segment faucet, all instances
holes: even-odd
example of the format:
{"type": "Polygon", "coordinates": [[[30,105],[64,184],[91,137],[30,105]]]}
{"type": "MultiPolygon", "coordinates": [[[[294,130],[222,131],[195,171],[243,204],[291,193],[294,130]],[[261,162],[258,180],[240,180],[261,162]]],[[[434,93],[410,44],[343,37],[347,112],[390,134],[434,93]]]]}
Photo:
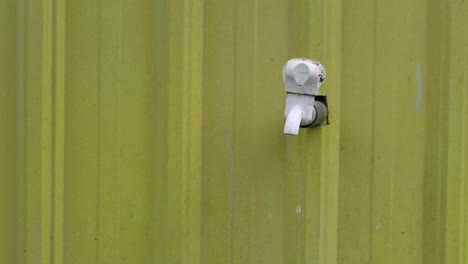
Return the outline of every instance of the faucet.
{"type": "Polygon", "coordinates": [[[327,109],[325,105],[314,99],[318,94],[321,85],[325,78],[326,74],[324,67],[317,61],[300,58],[295,58],[290,60],[284,65],[283,72],[283,77],[285,84],[285,89],[287,93],[285,110],[284,114],[286,119],[284,129],[284,134],[298,135],[300,127],[318,126],[322,124],[327,117],[327,109]]]}

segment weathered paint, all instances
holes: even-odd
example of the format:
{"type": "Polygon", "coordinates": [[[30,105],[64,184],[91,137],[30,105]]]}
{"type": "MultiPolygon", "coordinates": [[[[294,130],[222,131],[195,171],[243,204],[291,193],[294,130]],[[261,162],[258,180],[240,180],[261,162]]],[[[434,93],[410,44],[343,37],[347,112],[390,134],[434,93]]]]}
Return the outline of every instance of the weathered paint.
{"type": "Polygon", "coordinates": [[[91,0],[71,1],[49,0],[0,0],[0,197],[0,263],[359,263],[468,263],[467,193],[468,108],[466,104],[468,67],[468,3],[461,0],[372,1],[306,0],[175,0],[91,0]],[[330,114],[328,127],[302,129],[298,138],[283,135],[285,93],[280,69],[290,57],[308,57],[323,62],[328,74],[320,93],[327,96],[330,114]]]}

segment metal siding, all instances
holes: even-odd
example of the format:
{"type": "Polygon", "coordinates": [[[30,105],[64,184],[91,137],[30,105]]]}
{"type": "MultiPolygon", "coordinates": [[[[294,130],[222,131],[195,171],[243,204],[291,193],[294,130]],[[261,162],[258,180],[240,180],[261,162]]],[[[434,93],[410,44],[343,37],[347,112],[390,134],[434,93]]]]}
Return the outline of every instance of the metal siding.
{"type": "Polygon", "coordinates": [[[0,28],[4,34],[0,46],[0,181],[0,263],[406,263],[468,263],[466,213],[468,124],[467,89],[468,63],[467,3],[461,0],[374,1],[302,0],[241,0],[237,1],[195,0],[98,0],[67,1],[51,0],[1,0],[0,5],[0,28]],[[330,126],[302,130],[297,138],[282,135],[284,99],[281,67],[289,57],[311,57],[324,63],[328,75],[321,92],[329,98],[330,126]]]}
{"type": "Polygon", "coordinates": [[[336,256],[334,243],[336,234],[336,215],[337,175],[338,151],[339,89],[332,90],[333,85],[339,87],[339,78],[331,79],[325,88],[335,106],[331,122],[336,125],[315,130],[304,130],[300,136],[288,138],[282,134],[284,102],[281,74],[277,74],[286,60],[292,56],[315,57],[328,66],[328,74],[340,76],[339,55],[340,51],[339,38],[340,5],[338,1],[313,3],[306,1],[289,2],[281,1],[235,1],[229,2],[205,1],[203,115],[202,251],[202,263],[314,263],[321,262],[334,263],[336,256]],[[328,159],[321,159],[322,153],[328,159]]]}
{"type": "Polygon", "coordinates": [[[466,24],[467,4],[461,1],[361,1],[359,3],[343,2],[342,83],[342,103],[340,167],[340,187],[338,253],[338,263],[466,263],[466,181],[467,171],[465,166],[467,149],[466,128],[468,114],[465,102],[467,97],[467,43],[466,24]]]}
{"type": "Polygon", "coordinates": [[[15,113],[17,108],[16,95],[17,78],[15,73],[17,68],[16,51],[17,26],[16,21],[16,5],[13,1],[8,2],[2,1],[0,4],[0,32],[2,32],[2,41],[0,41],[0,137],[0,222],[0,233],[3,237],[0,241],[0,261],[7,260],[12,262],[16,262],[16,243],[18,239],[16,231],[17,223],[17,195],[15,175],[17,170],[15,161],[17,157],[17,150],[16,146],[17,132],[15,113]]]}

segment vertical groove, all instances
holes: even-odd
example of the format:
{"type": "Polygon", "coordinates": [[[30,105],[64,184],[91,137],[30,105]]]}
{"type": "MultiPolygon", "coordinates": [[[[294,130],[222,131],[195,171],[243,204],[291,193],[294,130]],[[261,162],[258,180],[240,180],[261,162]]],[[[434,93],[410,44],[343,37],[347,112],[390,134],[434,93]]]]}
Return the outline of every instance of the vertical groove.
{"type": "MultiPolygon", "coordinates": [[[[230,117],[232,121],[232,131],[227,131],[227,145],[230,165],[229,170],[228,188],[229,194],[228,200],[229,204],[228,210],[229,215],[228,222],[229,227],[227,257],[228,264],[233,264],[234,259],[234,255],[235,235],[234,237],[236,211],[235,204],[235,192],[234,188],[236,180],[236,176],[237,170],[235,165],[236,161],[235,152],[236,146],[235,142],[237,138],[234,131],[236,131],[235,114],[236,108],[235,91],[237,76],[237,50],[235,45],[232,52],[233,69],[232,67],[232,81],[231,86],[233,90],[232,95],[233,101],[231,107],[230,117]]],[[[233,22],[232,38],[235,44],[237,43],[238,21],[238,11],[239,1],[235,1],[232,8],[233,16],[233,22]]]]}
{"type": "Polygon", "coordinates": [[[377,53],[377,24],[378,20],[377,16],[378,4],[378,0],[373,3],[372,17],[373,15],[372,31],[373,39],[371,55],[372,54],[371,86],[371,115],[370,120],[371,124],[370,129],[370,139],[369,168],[370,172],[369,176],[369,232],[368,236],[369,242],[369,263],[372,263],[374,246],[373,244],[374,226],[374,186],[375,164],[375,160],[376,133],[376,88],[377,90],[376,84],[377,80],[376,79],[377,53]]]}
{"type": "Polygon", "coordinates": [[[16,171],[17,185],[16,190],[17,210],[16,215],[18,223],[17,226],[17,233],[18,237],[17,242],[17,261],[22,264],[26,263],[26,221],[26,197],[25,199],[26,184],[25,180],[26,172],[25,166],[26,152],[26,135],[27,131],[25,126],[26,120],[26,86],[28,85],[26,76],[27,74],[27,65],[26,61],[27,55],[26,45],[27,41],[27,33],[28,17],[26,13],[27,0],[18,0],[17,9],[17,26],[18,30],[17,37],[17,83],[17,107],[16,111],[17,119],[17,144],[16,167],[16,171]]]}
{"type": "Polygon", "coordinates": [[[190,177],[191,183],[191,196],[190,198],[193,202],[193,207],[191,211],[190,219],[194,219],[193,228],[191,236],[195,238],[195,243],[191,243],[190,259],[194,259],[193,263],[201,263],[201,201],[202,159],[202,154],[201,150],[202,146],[202,136],[201,131],[203,119],[202,117],[203,93],[203,88],[202,84],[203,80],[202,74],[203,74],[203,13],[204,0],[192,0],[192,23],[193,28],[191,32],[191,38],[194,42],[191,48],[191,61],[194,63],[192,68],[191,79],[193,87],[191,95],[191,103],[190,101],[191,111],[190,120],[191,134],[190,171],[195,173],[190,177]]]}
{"type": "Polygon", "coordinates": [[[102,68],[103,38],[103,31],[104,23],[103,19],[102,0],[96,0],[98,1],[96,25],[98,38],[97,41],[97,63],[96,67],[97,71],[97,83],[96,92],[97,102],[96,113],[97,117],[96,136],[97,140],[96,153],[96,191],[95,195],[96,201],[95,207],[96,215],[95,240],[97,240],[96,247],[96,254],[94,260],[95,264],[100,263],[101,254],[103,250],[99,241],[104,238],[101,235],[101,227],[102,211],[100,210],[101,206],[101,193],[105,191],[100,184],[105,181],[101,178],[105,173],[101,173],[102,161],[102,140],[101,136],[102,130],[101,126],[102,122],[102,90],[103,82],[102,78],[103,72],[102,68]]]}
{"type": "Polygon", "coordinates": [[[53,53],[53,73],[54,77],[53,84],[53,116],[54,121],[53,134],[53,158],[53,171],[52,175],[53,179],[53,187],[52,224],[52,236],[53,240],[51,256],[51,262],[55,264],[59,264],[63,263],[63,197],[64,163],[64,114],[65,66],[65,2],[55,0],[53,8],[54,25],[53,32],[54,44],[53,53]]]}
{"type": "Polygon", "coordinates": [[[94,260],[95,264],[99,264],[100,251],[99,238],[100,232],[100,204],[100,193],[102,189],[100,185],[102,181],[100,168],[102,163],[100,138],[102,118],[101,110],[102,94],[102,68],[101,70],[102,62],[102,0],[97,0],[97,6],[95,23],[96,33],[96,45],[95,43],[96,50],[95,57],[96,63],[92,66],[96,72],[96,76],[95,91],[92,93],[95,97],[96,124],[92,136],[96,138],[95,146],[95,164],[94,171],[95,179],[90,182],[95,184],[95,193],[93,193],[94,199],[94,223],[92,233],[93,239],[91,242],[94,252],[94,260]]]}
{"type": "Polygon", "coordinates": [[[439,58],[439,63],[440,67],[434,67],[433,70],[440,70],[440,76],[437,84],[438,92],[438,107],[441,114],[438,116],[440,129],[438,135],[438,146],[437,157],[439,161],[438,176],[437,184],[438,188],[438,201],[440,205],[440,210],[441,214],[439,217],[438,233],[439,237],[438,250],[440,252],[439,259],[440,263],[446,263],[449,252],[446,248],[450,242],[450,238],[447,234],[447,224],[449,220],[447,216],[449,197],[449,184],[448,173],[449,159],[448,161],[449,149],[448,145],[449,139],[449,120],[448,103],[450,91],[445,91],[445,81],[449,78],[450,66],[446,55],[448,46],[450,46],[450,42],[448,20],[450,13],[446,5],[441,1],[433,0],[434,6],[434,13],[440,14],[439,17],[440,28],[437,33],[437,37],[440,41],[438,46],[437,54],[439,58]]]}
{"type": "MultiPolygon", "coordinates": [[[[463,113],[464,114],[463,119],[465,125],[463,129],[464,135],[464,158],[462,161],[464,168],[462,175],[464,175],[464,179],[465,183],[463,192],[465,196],[465,200],[464,225],[465,225],[464,236],[465,245],[464,250],[464,258],[461,263],[468,263],[468,194],[467,196],[468,188],[468,165],[468,135],[467,131],[468,127],[468,107],[465,102],[463,105],[464,110],[463,113]]],[[[460,9],[462,10],[463,14],[460,19],[462,25],[465,25],[463,31],[463,27],[460,32],[462,36],[460,40],[461,42],[461,74],[463,75],[462,79],[461,84],[464,94],[464,96],[468,96],[468,28],[466,25],[468,25],[468,1],[462,1],[460,9]],[[463,56],[465,57],[463,60],[463,56]]]]}
{"type": "Polygon", "coordinates": [[[181,32],[182,46],[181,54],[182,58],[182,78],[181,83],[182,87],[181,123],[182,121],[181,142],[181,154],[182,158],[181,171],[181,208],[184,208],[182,215],[181,222],[182,236],[186,237],[185,243],[182,238],[181,253],[181,263],[186,263],[190,260],[197,261],[197,259],[190,259],[190,249],[193,238],[191,235],[191,227],[190,222],[192,201],[190,201],[191,196],[190,181],[190,146],[191,142],[190,137],[191,122],[189,113],[190,109],[191,94],[191,62],[190,58],[191,54],[192,39],[190,35],[192,31],[191,0],[185,0],[181,3],[182,15],[182,28],[181,32]]]}
{"type": "Polygon", "coordinates": [[[430,264],[440,264],[444,263],[444,250],[445,246],[444,227],[444,221],[445,193],[446,186],[445,182],[446,174],[443,170],[445,161],[443,155],[444,147],[443,143],[445,139],[447,126],[445,112],[443,105],[444,99],[446,94],[440,84],[443,77],[443,67],[442,46],[446,38],[441,36],[442,33],[447,31],[443,28],[443,18],[444,10],[440,8],[438,0],[428,0],[428,7],[427,18],[426,20],[428,31],[426,40],[428,44],[428,48],[426,53],[427,61],[427,75],[423,80],[427,85],[427,100],[426,127],[427,134],[426,141],[426,156],[425,169],[426,173],[424,187],[424,210],[425,214],[424,227],[424,262],[430,264]],[[439,74],[430,74],[433,72],[439,72],[439,74]]]}
{"type": "MultiPolygon", "coordinates": [[[[252,103],[252,111],[251,120],[252,124],[258,124],[256,119],[257,113],[257,98],[256,98],[258,86],[257,83],[257,73],[258,61],[257,57],[259,56],[257,46],[258,48],[258,37],[259,17],[258,0],[253,0],[253,28],[252,51],[253,54],[252,59],[252,81],[251,86],[252,92],[251,96],[252,96],[250,103],[252,103]]],[[[257,190],[256,192],[257,187],[260,191],[264,185],[261,178],[251,187],[250,194],[252,201],[250,208],[250,217],[255,219],[255,212],[259,210],[254,206],[263,198],[262,197],[256,198],[257,190]]],[[[249,253],[251,257],[250,263],[257,263],[266,259],[266,262],[270,262],[268,256],[265,256],[269,251],[263,253],[259,259],[254,259],[256,248],[255,250],[255,245],[261,244],[261,241],[256,242],[255,238],[258,236],[251,236],[249,240],[250,248],[250,252],[249,253]]],[[[262,172],[258,170],[257,162],[253,161],[253,167],[254,175],[261,175],[262,172]]],[[[251,135],[253,138],[257,138],[257,129],[255,125],[248,129],[251,130],[251,135]]],[[[258,141],[254,139],[252,149],[257,149],[256,142],[258,141]]],[[[253,231],[258,228],[255,227],[251,229],[253,231]]]]}
{"type": "MultiPolygon", "coordinates": [[[[251,64],[251,77],[250,84],[245,87],[239,87],[239,82],[234,86],[235,92],[242,88],[247,89],[252,89],[246,104],[251,104],[248,109],[252,110],[249,122],[253,124],[257,124],[256,119],[257,112],[256,105],[257,100],[256,95],[258,87],[257,82],[257,76],[258,58],[259,54],[257,48],[259,31],[258,33],[259,21],[258,0],[247,1],[252,4],[252,22],[253,22],[251,46],[252,51],[251,64]]],[[[258,178],[257,181],[252,184],[248,193],[251,202],[249,210],[249,219],[258,219],[255,214],[260,210],[254,206],[262,200],[262,196],[257,197],[257,194],[263,194],[260,191],[264,185],[262,178],[258,178]]],[[[249,247],[250,263],[257,263],[260,261],[264,261],[269,262],[266,249],[264,248],[260,248],[257,246],[262,244],[261,241],[256,241],[257,236],[250,236],[248,243],[249,243],[249,247]]],[[[256,126],[252,126],[248,129],[251,134],[246,134],[252,139],[252,149],[257,149],[256,142],[257,134],[257,130],[256,126]]],[[[256,161],[253,161],[250,165],[254,175],[262,175],[262,173],[257,170],[258,166],[256,161]]],[[[251,231],[253,233],[261,228],[264,224],[259,224],[253,221],[251,231]]],[[[236,72],[243,68],[241,63],[236,60],[236,72]]],[[[240,11],[236,15],[237,20],[235,24],[239,26],[241,19],[239,19],[240,11]]],[[[237,107],[240,103],[239,96],[235,96],[237,107]]],[[[238,29],[236,33],[237,34],[236,38],[240,38],[241,31],[240,33],[238,29]]],[[[237,51],[237,56],[243,53],[238,51],[237,51]]],[[[234,111],[236,115],[242,111],[234,111]]],[[[241,76],[238,71],[236,78],[241,76]]],[[[237,129],[241,128],[243,125],[238,125],[237,129]]],[[[239,48],[238,44],[235,48],[239,48]]],[[[238,106],[237,110],[241,110],[238,106]]]]}
{"type": "Polygon", "coordinates": [[[51,228],[52,212],[52,201],[51,197],[52,189],[52,140],[52,114],[52,88],[53,82],[52,78],[53,74],[52,68],[53,52],[53,5],[52,0],[44,0],[42,3],[42,49],[41,53],[42,61],[42,76],[41,115],[41,171],[40,175],[41,179],[41,249],[41,263],[46,264],[51,263],[51,254],[52,250],[51,239],[52,232],[51,228]]]}
{"type": "MultiPolygon", "coordinates": [[[[116,192],[115,199],[116,199],[115,203],[120,206],[122,198],[120,192],[120,187],[122,179],[121,167],[122,155],[122,149],[121,144],[123,140],[121,134],[122,129],[123,125],[122,120],[122,113],[121,109],[124,102],[122,99],[122,88],[124,84],[123,81],[123,66],[124,44],[124,35],[123,26],[125,22],[124,19],[124,0],[119,0],[119,9],[118,9],[120,21],[119,27],[118,40],[119,44],[118,49],[118,54],[119,76],[117,84],[118,85],[117,94],[117,100],[116,104],[118,108],[116,147],[117,145],[117,160],[116,169],[117,171],[115,183],[115,187],[114,191],[116,192]]],[[[121,253],[122,244],[120,240],[120,234],[117,234],[115,241],[115,253],[114,255],[115,259],[121,259],[121,253]]],[[[122,215],[120,207],[118,205],[115,214],[116,218],[115,227],[117,231],[121,225],[121,217],[122,215]]]]}

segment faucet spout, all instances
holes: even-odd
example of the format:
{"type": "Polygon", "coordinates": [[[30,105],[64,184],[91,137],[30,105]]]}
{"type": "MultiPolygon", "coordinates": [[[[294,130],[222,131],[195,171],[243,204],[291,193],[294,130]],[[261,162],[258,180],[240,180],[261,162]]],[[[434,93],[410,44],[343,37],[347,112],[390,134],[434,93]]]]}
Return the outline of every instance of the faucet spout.
{"type": "Polygon", "coordinates": [[[287,115],[285,124],[284,129],[284,133],[287,134],[294,135],[298,135],[301,122],[303,114],[303,109],[300,109],[302,108],[298,106],[293,108],[292,108],[287,115]]]}

